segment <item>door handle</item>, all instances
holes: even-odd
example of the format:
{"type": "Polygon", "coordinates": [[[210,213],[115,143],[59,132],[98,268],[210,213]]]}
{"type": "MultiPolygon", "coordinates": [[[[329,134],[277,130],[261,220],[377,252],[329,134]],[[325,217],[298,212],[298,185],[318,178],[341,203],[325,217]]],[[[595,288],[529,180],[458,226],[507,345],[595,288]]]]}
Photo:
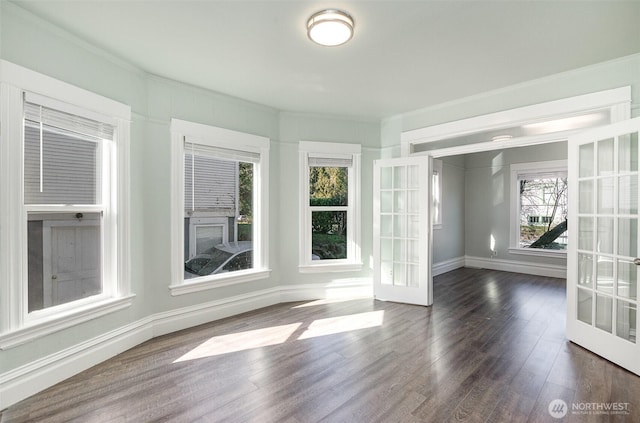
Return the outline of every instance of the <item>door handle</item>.
{"type": "Polygon", "coordinates": [[[640,266],[640,258],[635,258],[633,261],[633,262],[636,266],[640,266]]]}
{"type": "MultiPolygon", "coordinates": [[[[52,275],[51,279],[55,279],[53,280],[57,279],[57,275],[52,275]]],[[[640,260],[638,260],[638,264],[640,265],[640,260]]]]}

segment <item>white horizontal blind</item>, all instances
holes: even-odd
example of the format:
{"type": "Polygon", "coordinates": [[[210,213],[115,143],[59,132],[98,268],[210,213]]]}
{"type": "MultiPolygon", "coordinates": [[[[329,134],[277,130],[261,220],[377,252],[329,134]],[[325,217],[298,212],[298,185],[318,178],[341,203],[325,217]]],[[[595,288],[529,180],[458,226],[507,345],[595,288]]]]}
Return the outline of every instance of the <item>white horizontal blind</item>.
{"type": "Polygon", "coordinates": [[[311,157],[311,155],[308,159],[308,165],[311,167],[352,167],[353,161],[352,157],[346,158],[342,158],[320,157],[311,157]]]}
{"type": "Polygon", "coordinates": [[[552,179],[564,179],[568,177],[568,172],[565,170],[559,170],[557,171],[552,171],[530,172],[532,171],[522,173],[518,173],[518,180],[529,180],[552,179]]]}
{"type": "Polygon", "coordinates": [[[112,140],[114,135],[114,128],[112,125],[83,117],[71,114],[36,104],[24,101],[24,116],[26,121],[32,122],[38,125],[41,123],[49,126],[66,130],[74,133],[86,135],[102,139],[112,140]]]}
{"type": "Polygon", "coordinates": [[[97,204],[101,203],[100,194],[101,175],[100,168],[100,144],[73,136],[65,135],[57,131],[53,132],[45,128],[42,132],[38,129],[26,125],[24,132],[24,197],[25,204],[97,204]]]}
{"type": "Polygon", "coordinates": [[[207,156],[222,159],[255,163],[259,163],[260,159],[260,153],[249,151],[215,147],[203,144],[185,141],[184,147],[185,153],[188,153],[201,156],[207,156]]]}

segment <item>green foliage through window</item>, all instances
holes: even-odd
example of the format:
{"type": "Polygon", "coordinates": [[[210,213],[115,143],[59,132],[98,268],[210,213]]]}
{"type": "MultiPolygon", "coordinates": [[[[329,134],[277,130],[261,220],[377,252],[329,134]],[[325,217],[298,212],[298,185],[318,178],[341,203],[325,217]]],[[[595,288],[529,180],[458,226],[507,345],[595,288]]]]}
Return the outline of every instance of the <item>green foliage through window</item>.
{"type": "Polygon", "coordinates": [[[344,167],[310,167],[309,174],[309,194],[311,206],[346,206],[348,201],[348,169],[344,167]]]}

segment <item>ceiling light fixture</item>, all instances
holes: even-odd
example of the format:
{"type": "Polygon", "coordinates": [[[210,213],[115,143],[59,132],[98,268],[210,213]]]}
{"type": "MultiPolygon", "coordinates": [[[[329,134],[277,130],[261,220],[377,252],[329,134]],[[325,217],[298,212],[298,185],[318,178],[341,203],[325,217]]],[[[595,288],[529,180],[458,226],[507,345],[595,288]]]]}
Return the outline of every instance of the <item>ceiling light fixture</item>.
{"type": "Polygon", "coordinates": [[[309,38],[316,43],[325,46],[337,46],[345,43],[352,38],[354,30],[354,20],[349,14],[341,10],[335,9],[327,9],[318,12],[312,15],[307,22],[307,33],[309,38]]]}

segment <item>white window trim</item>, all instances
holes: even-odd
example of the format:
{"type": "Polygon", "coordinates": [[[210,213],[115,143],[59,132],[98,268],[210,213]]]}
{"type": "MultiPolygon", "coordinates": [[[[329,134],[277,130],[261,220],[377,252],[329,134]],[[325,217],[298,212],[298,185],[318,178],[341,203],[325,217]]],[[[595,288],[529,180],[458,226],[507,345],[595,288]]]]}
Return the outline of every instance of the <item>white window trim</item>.
{"type": "Polygon", "coordinates": [[[357,271],[362,270],[361,246],[361,145],[323,142],[299,141],[299,211],[300,227],[299,250],[299,272],[304,273],[311,273],[357,271]],[[347,259],[325,260],[311,260],[311,209],[309,205],[309,154],[320,154],[328,158],[344,158],[348,155],[352,160],[352,165],[348,171],[347,242],[347,259]]]}
{"type": "Polygon", "coordinates": [[[171,278],[170,292],[173,296],[191,293],[268,278],[270,276],[268,247],[269,243],[269,138],[182,120],[173,118],[171,122],[171,278]],[[254,233],[258,236],[253,245],[254,256],[254,269],[207,276],[184,280],[184,139],[209,146],[260,154],[260,161],[256,166],[254,198],[254,233]]]}
{"type": "Polygon", "coordinates": [[[437,187],[433,186],[433,196],[435,200],[436,192],[439,196],[437,206],[437,210],[433,212],[434,218],[433,225],[433,229],[441,229],[443,224],[443,189],[442,191],[443,183],[443,164],[442,160],[434,159],[433,162],[433,173],[438,175],[437,187]]]}
{"type": "MultiPolygon", "coordinates": [[[[130,245],[129,146],[131,110],[128,106],[6,61],[0,61],[0,139],[5,140],[20,140],[20,142],[0,142],[0,260],[0,349],[9,348],[69,327],[130,306],[134,297],[130,292],[130,245]],[[38,312],[28,313],[28,305],[26,263],[28,258],[26,240],[27,228],[25,208],[23,204],[23,93],[29,93],[58,107],[62,105],[66,111],[94,119],[100,119],[115,126],[115,148],[111,149],[111,177],[111,191],[103,194],[109,197],[110,210],[106,214],[104,223],[109,233],[105,234],[111,241],[105,245],[104,257],[106,261],[103,294],[57,306],[38,312]]],[[[30,207],[34,212],[38,208],[30,207]]]]}
{"type": "Polygon", "coordinates": [[[510,193],[510,244],[508,249],[508,253],[534,256],[562,258],[566,257],[567,250],[556,250],[534,249],[523,248],[519,247],[520,216],[519,187],[518,181],[519,175],[528,173],[562,171],[567,172],[567,160],[553,160],[551,161],[522,163],[510,165],[510,193]]]}

